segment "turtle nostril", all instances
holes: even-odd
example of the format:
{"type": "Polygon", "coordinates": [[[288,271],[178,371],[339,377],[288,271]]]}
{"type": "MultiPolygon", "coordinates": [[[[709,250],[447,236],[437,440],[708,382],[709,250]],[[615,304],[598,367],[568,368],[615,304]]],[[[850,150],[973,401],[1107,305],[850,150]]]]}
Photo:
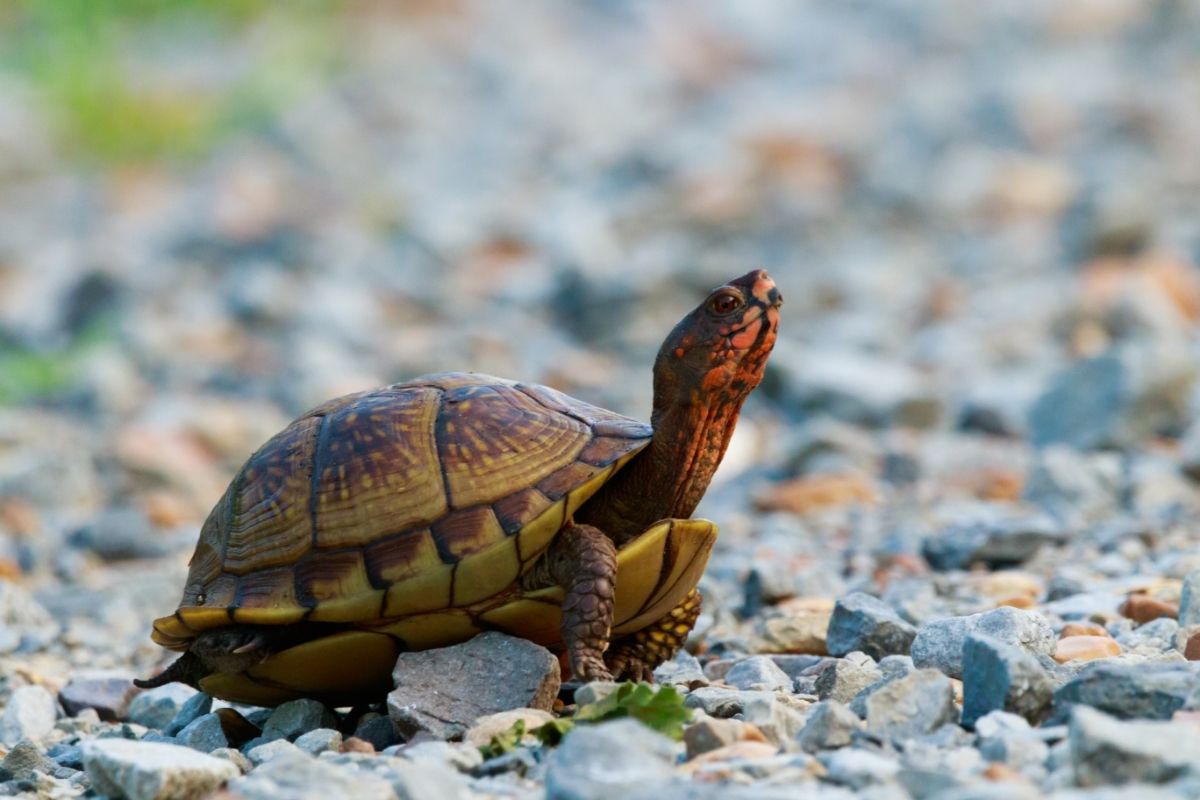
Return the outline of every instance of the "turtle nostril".
{"type": "Polygon", "coordinates": [[[778,307],[783,305],[783,298],[778,289],[773,287],[768,291],[767,298],[771,305],[778,307]]]}

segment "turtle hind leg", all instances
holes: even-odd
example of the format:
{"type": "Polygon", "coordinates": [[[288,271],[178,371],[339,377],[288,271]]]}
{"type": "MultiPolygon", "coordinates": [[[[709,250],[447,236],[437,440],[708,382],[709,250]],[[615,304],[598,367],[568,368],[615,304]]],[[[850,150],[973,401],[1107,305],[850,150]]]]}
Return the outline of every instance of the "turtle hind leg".
{"type": "Polygon", "coordinates": [[[590,525],[572,524],[562,530],[536,564],[521,581],[525,589],[535,589],[559,584],[566,590],[562,605],[562,622],[561,631],[572,673],[580,681],[611,680],[611,675],[604,661],[604,654],[608,647],[615,606],[616,548],[612,541],[602,530],[590,525]]]}
{"type": "Polygon", "coordinates": [[[672,657],[682,647],[700,615],[702,598],[698,590],[693,588],[683,601],[665,616],[645,628],[618,639],[610,649],[606,660],[611,673],[619,679],[653,682],[653,672],[655,668],[672,657]]]}
{"type": "Polygon", "coordinates": [[[134,679],[133,684],[139,688],[146,689],[154,688],[174,682],[180,682],[198,688],[200,679],[211,673],[198,656],[189,651],[181,656],[160,673],[147,679],[134,679]]]}

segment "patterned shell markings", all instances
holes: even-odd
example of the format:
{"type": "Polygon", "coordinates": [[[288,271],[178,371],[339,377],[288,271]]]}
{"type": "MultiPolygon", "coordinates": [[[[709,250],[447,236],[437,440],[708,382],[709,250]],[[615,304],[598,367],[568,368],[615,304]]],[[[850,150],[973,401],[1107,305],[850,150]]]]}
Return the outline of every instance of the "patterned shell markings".
{"type": "Polygon", "coordinates": [[[603,480],[589,480],[646,446],[651,432],[648,425],[589,405],[548,388],[476,374],[447,373],[340,398],[310,411],[268,442],[250,458],[205,523],[193,558],[181,608],[192,631],[237,621],[278,625],[303,619],[358,622],[469,604],[502,590],[528,568],[560,526],[565,513],[587,497],[576,495],[584,483],[592,493],[603,480]]]}

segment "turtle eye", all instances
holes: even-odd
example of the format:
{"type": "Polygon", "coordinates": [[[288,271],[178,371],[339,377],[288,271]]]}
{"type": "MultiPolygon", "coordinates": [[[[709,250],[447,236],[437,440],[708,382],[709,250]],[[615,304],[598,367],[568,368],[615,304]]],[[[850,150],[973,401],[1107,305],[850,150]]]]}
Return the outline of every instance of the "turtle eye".
{"type": "Polygon", "coordinates": [[[743,304],[742,298],[736,293],[729,291],[723,291],[716,294],[709,302],[709,308],[715,313],[719,315],[727,315],[739,309],[743,304]]]}

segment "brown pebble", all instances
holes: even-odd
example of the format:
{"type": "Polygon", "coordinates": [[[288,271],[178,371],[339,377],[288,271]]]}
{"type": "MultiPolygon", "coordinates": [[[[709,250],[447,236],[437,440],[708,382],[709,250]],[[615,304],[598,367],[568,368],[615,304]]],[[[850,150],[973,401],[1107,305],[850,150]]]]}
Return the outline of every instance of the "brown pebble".
{"type": "Polygon", "coordinates": [[[981,773],[983,778],[990,781],[1021,781],[1025,779],[1021,774],[1006,764],[998,762],[992,762],[981,773]]]}
{"type": "Polygon", "coordinates": [[[1171,718],[1173,722],[1185,722],[1193,724],[1200,724],[1200,710],[1183,710],[1182,709],[1174,712],[1171,718]]]}
{"type": "Polygon", "coordinates": [[[1140,625],[1162,617],[1178,618],[1178,605],[1166,602],[1145,594],[1130,594],[1119,609],[1119,613],[1140,625]]]}
{"type": "Polygon", "coordinates": [[[376,752],[375,747],[369,742],[361,738],[352,736],[344,740],[339,751],[343,753],[354,752],[372,754],[376,752]]]}
{"type": "Polygon", "coordinates": [[[1108,636],[1107,630],[1102,626],[1094,623],[1078,622],[1069,622],[1064,625],[1060,634],[1060,638],[1065,638],[1075,636],[1108,636]]]}
{"type": "Polygon", "coordinates": [[[1184,655],[1187,660],[1192,661],[1200,661],[1200,630],[1190,634],[1184,648],[1184,655]]]}
{"type": "Polygon", "coordinates": [[[1094,636],[1080,635],[1060,639],[1057,643],[1056,649],[1053,655],[1054,660],[1061,664],[1070,661],[1101,659],[1121,655],[1121,646],[1109,636],[1094,636]]]}

